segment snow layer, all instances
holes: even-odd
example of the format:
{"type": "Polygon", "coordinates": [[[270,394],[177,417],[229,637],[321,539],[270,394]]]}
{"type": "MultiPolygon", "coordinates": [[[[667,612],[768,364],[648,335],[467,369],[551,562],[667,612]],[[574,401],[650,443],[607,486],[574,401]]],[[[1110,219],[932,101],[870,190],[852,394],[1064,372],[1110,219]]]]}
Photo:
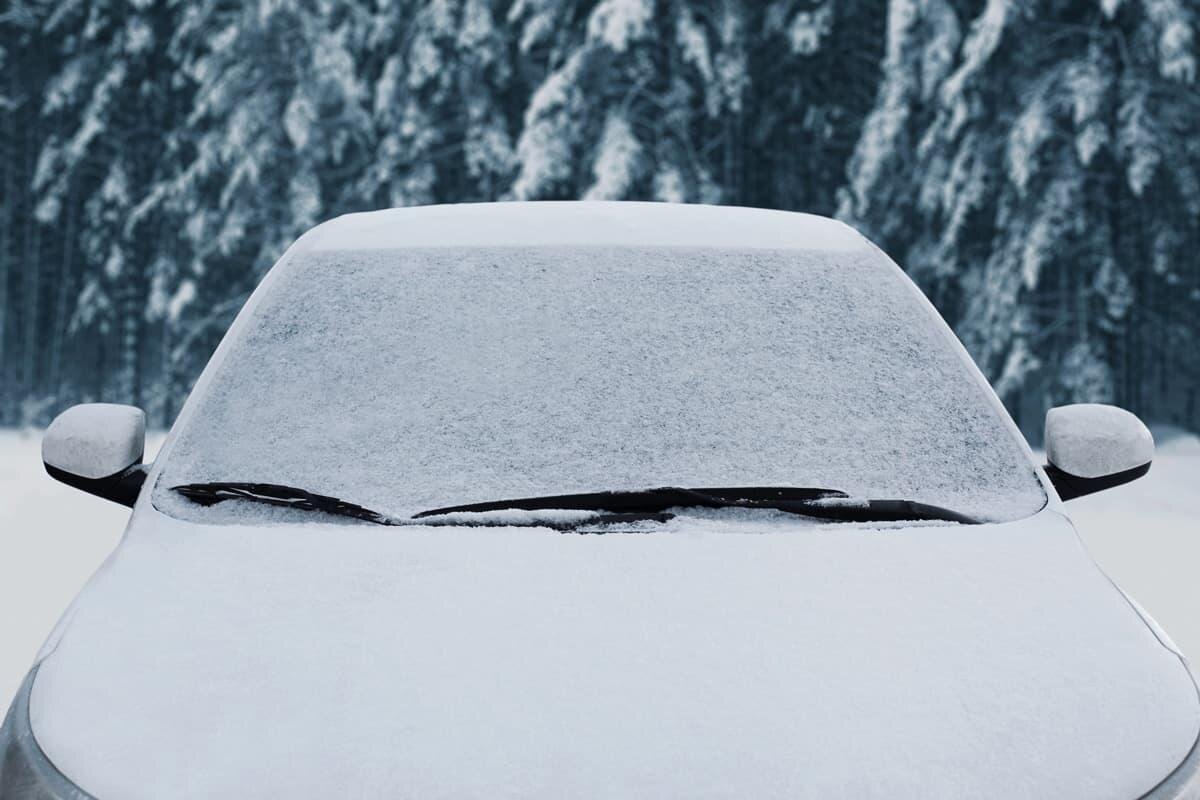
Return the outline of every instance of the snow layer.
{"type": "Polygon", "coordinates": [[[535,529],[199,526],[163,517],[143,504],[124,543],[80,599],[41,667],[32,692],[32,729],[52,762],[97,797],[754,797],[1080,797],[1120,800],[1141,796],[1184,758],[1200,727],[1196,690],[1181,663],[1091,562],[1064,518],[1052,510],[1006,525],[911,528],[900,533],[740,520],[736,536],[718,521],[693,520],[672,535],[585,536],[535,529]]]}
{"type": "Polygon", "coordinates": [[[91,479],[104,478],[115,474],[139,462],[143,456],[145,437],[145,414],[141,409],[130,406],[104,403],[89,403],[74,406],[59,414],[48,428],[43,439],[42,458],[45,463],[69,473],[91,479]]]}
{"type": "Polygon", "coordinates": [[[913,499],[993,520],[1030,515],[1046,502],[1031,462],[960,357],[945,326],[918,299],[902,274],[877,252],[741,251],[700,248],[538,247],[301,253],[283,267],[190,407],[155,490],[156,506],[205,520],[203,509],[172,503],[171,485],[217,480],[291,484],[400,517],[429,508],[518,497],[665,486],[818,486],[867,497],[913,499]]]}
{"type": "Polygon", "coordinates": [[[1200,656],[1200,583],[1196,579],[1196,565],[1200,563],[1200,494],[1197,490],[1197,477],[1200,473],[1200,437],[1169,426],[1157,426],[1152,430],[1156,445],[1155,461],[1148,475],[1130,483],[1070,501],[1065,507],[1083,536],[1090,552],[1114,579],[1152,613],[1182,650],[1194,659],[1200,656]]]}
{"type": "MultiPolygon", "coordinates": [[[[48,477],[40,466],[40,432],[0,430],[0,608],[20,609],[20,613],[0,614],[0,706],[9,701],[55,622],[89,576],[112,550],[127,522],[129,510],[65,486],[48,477]]],[[[1195,491],[1196,474],[1200,474],[1200,439],[1178,430],[1157,427],[1152,430],[1158,447],[1153,468],[1144,479],[1072,501],[1065,505],[1089,549],[1110,576],[1152,614],[1166,632],[1159,637],[1177,643],[1184,654],[1200,654],[1200,588],[1195,580],[1195,564],[1200,563],[1200,539],[1195,533],[1200,516],[1200,494],[1195,491]]],[[[147,457],[152,458],[162,437],[158,435],[148,438],[147,457]]],[[[755,530],[767,527],[761,519],[755,530]]]]}
{"type": "Polygon", "coordinates": [[[1095,404],[1073,404],[1053,408],[1048,411],[1045,422],[1045,441],[1047,458],[1051,464],[1074,476],[1092,478],[1115,474],[1151,463],[1154,455],[1154,441],[1150,432],[1137,416],[1126,410],[1111,405],[1095,404]]]}
{"type": "Polygon", "coordinates": [[[717,247],[853,251],[868,249],[867,240],[845,223],[816,215],[764,209],[636,202],[545,202],[459,204],[392,209],[344,215],[319,226],[307,246],[315,250],[392,249],[403,247],[524,246],[581,245],[717,247]]]}
{"type": "MultiPolygon", "coordinates": [[[[0,429],[0,643],[0,704],[6,707],[47,635],[86,580],[113,549],[129,518],[129,509],[69,487],[51,478],[43,468],[41,451],[42,431],[0,429]]],[[[163,439],[160,433],[147,438],[146,456],[153,459],[163,439]]]]}

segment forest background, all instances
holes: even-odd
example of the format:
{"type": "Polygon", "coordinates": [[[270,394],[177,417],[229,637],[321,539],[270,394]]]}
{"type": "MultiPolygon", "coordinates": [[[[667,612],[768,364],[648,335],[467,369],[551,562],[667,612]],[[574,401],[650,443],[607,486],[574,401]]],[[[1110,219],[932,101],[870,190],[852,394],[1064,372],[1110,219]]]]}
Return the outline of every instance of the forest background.
{"type": "Polygon", "coordinates": [[[1076,401],[1116,402],[1152,421],[1200,430],[1200,3],[1193,0],[523,0],[6,0],[0,10],[0,426],[41,425],[71,403],[99,400],[140,404],[157,428],[169,426],[193,381],[250,290],[288,244],[308,227],[341,213],[391,206],[505,199],[644,199],[760,206],[835,215],[861,228],[909,272],[948,319],[1035,445],[1047,406],[1076,401]]]}

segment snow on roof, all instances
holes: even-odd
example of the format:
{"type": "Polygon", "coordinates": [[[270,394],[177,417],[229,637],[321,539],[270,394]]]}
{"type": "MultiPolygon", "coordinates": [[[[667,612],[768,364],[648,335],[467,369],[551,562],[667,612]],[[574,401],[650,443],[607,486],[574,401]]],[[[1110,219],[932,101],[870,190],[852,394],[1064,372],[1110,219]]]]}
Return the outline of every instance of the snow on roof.
{"type": "Polygon", "coordinates": [[[795,212],[734,207],[637,202],[585,202],[551,201],[444,205],[392,209],[344,215],[315,228],[306,238],[304,247],[314,251],[384,249],[409,247],[599,245],[763,248],[781,250],[853,251],[868,248],[868,241],[852,228],[831,218],[795,212]]]}

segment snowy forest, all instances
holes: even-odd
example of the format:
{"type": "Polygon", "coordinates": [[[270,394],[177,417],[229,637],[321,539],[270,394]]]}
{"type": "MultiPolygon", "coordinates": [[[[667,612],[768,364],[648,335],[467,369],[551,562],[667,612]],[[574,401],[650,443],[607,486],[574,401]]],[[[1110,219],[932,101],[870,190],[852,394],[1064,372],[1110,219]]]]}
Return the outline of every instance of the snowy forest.
{"type": "Polygon", "coordinates": [[[1200,1],[1191,0],[168,0],[4,0],[0,5],[0,425],[42,424],[70,403],[95,400],[140,404],[158,427],[167,425],[248,292],[292,240],[312,225],[341,213],[391,206],[503,199],[642,199],[761,206],[835,215],[862,229],[910,273],[951,323],[1024,429],[1036,442],[1046,406],[1084,400],[1115,402],[1147,418],[1200,430],[1200,1]]]}

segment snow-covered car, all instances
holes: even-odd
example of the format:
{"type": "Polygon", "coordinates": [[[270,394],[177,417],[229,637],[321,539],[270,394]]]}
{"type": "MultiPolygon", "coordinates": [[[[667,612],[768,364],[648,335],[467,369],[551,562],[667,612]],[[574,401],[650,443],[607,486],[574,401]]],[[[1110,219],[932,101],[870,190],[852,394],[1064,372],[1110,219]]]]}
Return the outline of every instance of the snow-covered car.
{"type": "Polygon", "coordinates": [[[53,630],[3,724],[0,796],[11,798],[311,797],[1168,798],[1200,797],[1200,701],[1185,659],[1154,622],[1101,572],[1079,541],[1062,501],[1144,475],[1154,454],[1150,432],[1129,412],[1095,404],[1055,408],[1047,415],[1043,467],[948,326],[898,267],[852,228],[825,218],[777,211],[655,204],[541,203],[428,207],[342,216],[303,235],[264,279],[214,354],[153,464],[143,464],[144,415],[129,406],[91,405],[67,409],[47,431],[42,455],[53,477],[134,509],[123,540],[53,630]]]}

